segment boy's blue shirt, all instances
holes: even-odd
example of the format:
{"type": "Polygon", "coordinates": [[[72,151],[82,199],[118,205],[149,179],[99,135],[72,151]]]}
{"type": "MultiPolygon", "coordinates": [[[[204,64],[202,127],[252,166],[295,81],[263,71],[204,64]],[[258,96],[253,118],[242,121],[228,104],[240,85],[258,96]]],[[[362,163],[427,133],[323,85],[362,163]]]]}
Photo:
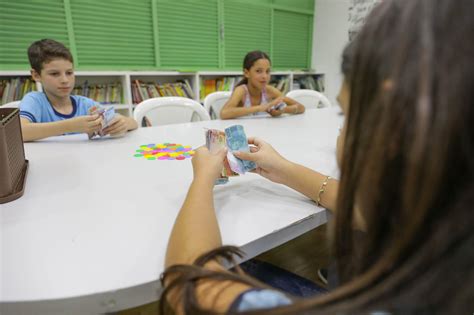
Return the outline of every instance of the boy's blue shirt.
{"type": "Polygon", "coordinates": [[[59,121],[81,116],[89,115],[89,110],[96,102],[93,100],[83,96],[74,95],[70,95],[73,108],[71,114],[65,115],[58,112],[51,105],[44,92],[35,92],[37,91],[29,93],[24,96],[20,104],[20,117],[27,119],[31,122],[36,123],[42,123],[59,121]]]}

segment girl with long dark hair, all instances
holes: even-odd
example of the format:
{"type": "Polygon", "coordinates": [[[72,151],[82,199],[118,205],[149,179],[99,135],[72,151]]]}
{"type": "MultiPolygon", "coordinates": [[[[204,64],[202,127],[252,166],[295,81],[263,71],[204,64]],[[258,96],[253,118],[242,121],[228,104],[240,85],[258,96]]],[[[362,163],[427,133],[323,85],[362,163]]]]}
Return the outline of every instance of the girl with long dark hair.
{"type": "MultiPolygon", "coordinates": [[[[341,176],[340,182],[327,187],[320,201],[333,189],[335,217],[331,225],[332,245],[340,286],[327,294],[309,299],[297,299],[268,288],[246,275],[227,271],[221,263],[239,252],[236,248],[222,246],[213,204],[213,184],[221,169],[225,152],[211,154],[204,148],[199,149],[193,159],[194,179],[170,237],[163,280],[165,291],[163,296],[178,313],[195,314],[241,313],[250,314],[373,314],[381,312],[392,314],[471,314],[474,308],[474,161],[474,43],[471,39],[474,35],[474,0],[384,0],[370,15],[354,43],[352,55],[353,65],[347,78],[349,92],[347,104],[342,106],[346,119],[339,141],[341,176]],[[363,226],[365,237],[357,240],[354,226],[363,226]]],[[[289,185],[317,202],[319,189],[326,178],[318,178],[316,173],[285,159],[263,140],[251,138],[252,152],[238,156],[258,163],[257,172],[270,180],[289,185]]]]}
{"type": "Polygon", "coordinates": [[[305,107],[294,100],[290,98],[283,96],[279,90],[268,83],[270,82],[271,62],[269,57],[265,52],[259,51],[252,51],[246,54],[243,63],[243,71],[244,77],[236,86],[230,98],[221,110],[220,117],[223,119],[228,119],[251,115],[255,115],[273,117],[279,116],[284,113],[291,114],[299,114],[305,112],[305,107]]]}

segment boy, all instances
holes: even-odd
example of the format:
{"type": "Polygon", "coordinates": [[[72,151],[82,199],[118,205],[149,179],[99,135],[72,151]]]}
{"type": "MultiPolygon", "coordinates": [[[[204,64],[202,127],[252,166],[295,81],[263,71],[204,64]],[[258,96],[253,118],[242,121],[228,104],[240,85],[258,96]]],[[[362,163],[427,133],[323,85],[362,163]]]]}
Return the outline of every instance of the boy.
{"type": "MultiPolygon", "coordinates": [[[[44,92],[29,92],[22,100],[20,104],[20,116],[23,138],[25,142],[68,133],[86,133],[90,135],[100,131],[102,124],[102,117],[97,114],[90,114],[89,110],[96,102],[86,97],[70,94],[74,87],[75,80],[72,54],[62,43],[49,39],[43,39],[33,43],[28,49],[28,56],[31,67],[31,73],[34,80],[41,83],[44,92]]],[[[133,118],[123,116],[116,113],[108,126],[103,130],[103,134],[118,135],[137,128],[137,124],[133,118]]]]}

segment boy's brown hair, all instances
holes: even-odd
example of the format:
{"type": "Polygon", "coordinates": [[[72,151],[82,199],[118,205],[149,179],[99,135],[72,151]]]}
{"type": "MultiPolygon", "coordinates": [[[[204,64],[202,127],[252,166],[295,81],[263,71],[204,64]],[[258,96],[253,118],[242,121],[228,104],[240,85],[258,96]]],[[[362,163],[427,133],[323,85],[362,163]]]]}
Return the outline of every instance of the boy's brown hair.
{"type": "Polygon", "coordinates": [[[39,74],[40,74],[44,64],[58,58],[67,60],[73,63],[73,57],[71,53],[68,48],[61,43],[51,39],[41,39],[41,40],[34,42],[29,46],[28,51],[28,56],[31,67],[39,74]]]}

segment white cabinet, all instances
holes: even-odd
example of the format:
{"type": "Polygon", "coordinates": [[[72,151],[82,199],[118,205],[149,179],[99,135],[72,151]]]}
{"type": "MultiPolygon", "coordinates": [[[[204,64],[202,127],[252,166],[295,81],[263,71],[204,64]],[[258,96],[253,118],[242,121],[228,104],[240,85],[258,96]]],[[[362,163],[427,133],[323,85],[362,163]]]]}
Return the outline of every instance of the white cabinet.
{"type": "MultiPolygon", "coordinates": [[[[74,93],[87,96],[99,102],[112,105],[118,111],[128,116],[132,116],[134,105],[147,98],[159,96],[184,96],[202,102],[206,94],[220,90],[231,90],[243,76],[241,71],[209,71],[189,72],[167,71],[75,71],[76,80],[74,93]]],[[[19,100],[32,88],[41,90],[41,85],[26,81],[31,78],[29,71],[0,71],[0,105],[11,101],[19,100]]],[[[304,82],[316,82],[315,89],[324,92],[324,75],[315,72],[295,71],[274,71],[272,75],[272,79],[270,83],[279,88],[284,93],[297,88],[312,88],[311,85],[306,86],[304,82]]]]}

